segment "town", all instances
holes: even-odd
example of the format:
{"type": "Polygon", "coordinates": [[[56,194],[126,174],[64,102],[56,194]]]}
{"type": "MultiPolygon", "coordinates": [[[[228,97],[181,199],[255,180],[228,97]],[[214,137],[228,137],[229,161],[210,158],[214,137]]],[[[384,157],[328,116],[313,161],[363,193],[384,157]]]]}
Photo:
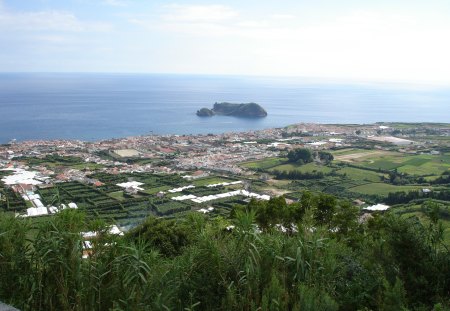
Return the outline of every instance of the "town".
{"type": "Polygon", "coordinates": [[[65,208],[80,208],[90,215],[114,221],[123,227],[133,226],[149,215],[164,217],[182,216],[190,210],[213,215],[227,215],[235,204],[246,204],[251,199],[266,200],[283,194],[290,203],[296,201],[304,190],[322,191],[347,198],[367,209],[383,209],[385,203],[395,204],[394,194],[399,192],[418,191],[423,195],[436,195],[443,200],[449,184],[435,182],[449,175],[450,124],[392,124],[378,123],[367,125],[296,124],[288,127],[238,133],[191,135],[149,135],[92,142],[69,140],[12,142],[0,146],[0,208],[22,217],[52,215],[65,208]],[[330,151],[335,160],[324,164],[317,158],[309,164],[288,163],[287,152],[305,147],[313,152],[330,151]],[[408,167],[419,173],[409,174],[408,167]]]}

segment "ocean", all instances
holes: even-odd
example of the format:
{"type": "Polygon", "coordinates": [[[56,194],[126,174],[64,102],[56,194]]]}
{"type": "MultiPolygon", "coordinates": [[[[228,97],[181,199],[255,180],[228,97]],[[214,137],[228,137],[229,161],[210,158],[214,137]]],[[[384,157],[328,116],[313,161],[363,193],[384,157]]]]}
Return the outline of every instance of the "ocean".
{"type": "Polygon", "coordinates": [[[412,122],[450,122],[450,87],[435,87],[419,85],[360,83],[338,83],[304,79],[227,76],[146,74],[12,73],[0,73],[0,143],[5,143],[13,139],[20,141],[42,139],[77,139],[91,141],[112,138],[150,134],[187,134],[235,132],[285,126],[299,122],[336,123],[412,122]],[[248,119],[220,116],[201,118],[196,116],[196,111],[203,107],[211,108],[215,102],[225,101],[239,103],[256,102],[266,109],[268,116],[262,119],[248,119]]]}

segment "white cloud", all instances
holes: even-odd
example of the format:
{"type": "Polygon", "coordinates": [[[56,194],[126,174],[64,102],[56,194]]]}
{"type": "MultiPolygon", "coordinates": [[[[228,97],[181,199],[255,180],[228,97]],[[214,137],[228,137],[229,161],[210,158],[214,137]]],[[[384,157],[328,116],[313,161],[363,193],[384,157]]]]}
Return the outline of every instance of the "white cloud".
{"type": "Polygon", "coordinates": [[[295,16],[290,14],[274,14],[270,15],[270,18],[277,20],[291,20],[295,19],[295,16]]]}
{"type": "Polygon", "coordinates": [[[288,14],[272,14],[267,16],[259,17],[247,12],[245,14],[228,6],[222,5],[183,5],[174,4],[164,6],[165,12],[157,18],[151,17],[137,17],[129,19],[131,23],[142,26],[148,29],[159,30],[198,36],[198,37],[207,36],[233,36],[242,37],[267,36],[266,31],[272,32],[280,30],[281,25],[289,24],[295,20],[295,16],[288,14]]]}
{"type": "Polygon", "coordinates": [[[61,44],[72,42],[72,41],[69,37],[60,35],[39,35],[34,37],[35,41],[42,42],[61,44]]]}
{"type": "Polygon", "coordinates": [[[110,25],[106,23],[96,22],[88,22],[79,20],[75,15],[69,12],[51,10],[51,11],[18,12],[10,12],[4,9],[0,11],[0,31],[11,31],[15,30],[22,31],[54,31],[69,32],[92,31],[107,31],[111,29],[110,25]]]}
{"type": "Polygon", "coordinates": [[[163,15],[163,20],[170,22],[185,23],[183,22],[192,23],[198,23],[221,22],[228,21],[239,16],[239,13],[235,10],[227,6],[221,5],[179,5],[175,4],[173,5],[167,5],[166,7],[170,12],[163,15]]]}
{"type": "Polygon", "coordinates": [[[267,20],[247,20],[243,19],[238,11],[230,7],[223,5],[184,5],[172,4],[163,7],[165,12],[157,18],[153,16],[138,16],[128,19],[130,23],[141,26],[150,30],[167,31],[175,33],[179,33],[201,37],[204,36],[232,36],[236,35],[239,29],[246,29],[263,28],[269,26],[267,20]]]}
{"type": "MultiPolygon", "coordinates": [[[[450,22],[445,14],[436,11],[424,12],[411,10],[365,11],[328,11],[322,16],[311,18],[308,13],[297,10],[288,11],[278,8],[271,11],[264,9],[246,10],[244,6],[235,8],[228,5],[192,5],[176,4],[159,6],[154,4],[147,10],[140,6],[141,11],[133,11],[134,5],[119,15],[104,15],[112,23],[118,24],[113,30],[109,24],[89,21],[68,11],[45,10],[30,12],[9,11],[0,1],[0,34],[4,56],[6,49],[10,49],[9,57],[14,59],[15,49],[32,53],[40,49],[44,52],[32,58],[37,64],[45,63],[45,59],[67,59],[67,66],[74,69],[75,54],[68,55],[58,52],[65,47],[82,50],[99,51],[83,69],[89,70],[197,73],[224,74],[283,75],[358,79],[450,81],[450,40],[445,40],[450,32],[450,22]],[[122,23],[126,19],[136,27],[122,23]],[[110,35],[98,32],[111,30],[110,35]]],[[[97,2],[111,5],[132,4],[130,0],[97,0],[97,2]]]]}
{"type": "Polygon", "coordinates": [[[194,55],[200,54],[202,58],[190,60],[192,72],[202,68],[209,73],[243,73],[273,75],[292,75],[360,79],[403,80],[450,80],[446,73],[450,72],[450,62],[446,55],[450,55],[450,41],[442,39],[450,32],[448,23],[444,28],[433,25],[424,25],[418,16],[393,12],[371,11],[353,11],[327,20],[320,23],[304,23],[293,16],[270,15],[257,18],[246,12],[238,13],[230,8],[218,10],[215,5],[213,11],[234,12],[227,14],[203,14],[204,10],[193,10],[170,6],[176,13],[165,14],[160,21],[160,30],[196,37],[200,45],[196,47],[194,55]],[[204,55],[214,50],[215,59],[206,59],[204,55]],[[223,47],[236,47],[236,49],[228,49],[223,47]],[[221,67],[217,63],[227,64],[221,67]]]}
{"type": "Polygon", "coordinates": [[[103,3],[107,5],[118,7],[123,7],[127,6],[127,3],[125,1],[121,0],[103,0],[103,3]]]}
{"type": "Polygon", "coordinates": [[[184,5],[172,4],[163,7],[164,13],[158,18],[151,16],[136,16],[128,19],[130,23],[141,26],[149,30],[166,31],[177,33],[181,33],[200,36],[220,36],[234,34],[233,30],[230,26],[237,22],[239,14],[238,11],[223,5],[184,5]]]}
{"type": "Polygon", "coordinates": [[[236,22],[236,26],[246,28],[263,28],[270,27],[270,23],[266,20],[248,20],[244,21],[241,21],[237,23],[236,22]]]}

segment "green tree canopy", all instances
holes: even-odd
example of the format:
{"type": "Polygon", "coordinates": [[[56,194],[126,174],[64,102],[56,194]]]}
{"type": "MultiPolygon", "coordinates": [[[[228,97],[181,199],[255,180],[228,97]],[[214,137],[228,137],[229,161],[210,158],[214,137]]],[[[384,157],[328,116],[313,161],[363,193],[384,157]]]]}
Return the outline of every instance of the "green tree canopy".
{"type": "Polygon", "coordinates": [[[289,162],[295,162],[308,163],[313,161],[312,151],[306,148],[298,148],[293,150],[289,151],[287,155],[289,162]]]}
{"type": "Polygon", "coordinates": [[[320,161],[321,161],[326,164],[328,164],[332,162],[334,158],[333,155],[329,152],[323,151],[319,151],[318,154],[320,161]]]}

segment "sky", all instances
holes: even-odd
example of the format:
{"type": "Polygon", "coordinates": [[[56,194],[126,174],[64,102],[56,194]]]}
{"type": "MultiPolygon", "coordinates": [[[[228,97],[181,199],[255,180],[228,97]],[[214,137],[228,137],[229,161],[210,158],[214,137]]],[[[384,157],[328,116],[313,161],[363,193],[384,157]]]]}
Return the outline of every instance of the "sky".
{"type": "Polygon", "coordinates": [[[275,0],[179,1],[143,0],[0,0],[0,72],[95,72],[213,74],[271,76],[289,76],[332,79],[423,82],[450,85],[450,0],[444,0],[275,0]]]}

